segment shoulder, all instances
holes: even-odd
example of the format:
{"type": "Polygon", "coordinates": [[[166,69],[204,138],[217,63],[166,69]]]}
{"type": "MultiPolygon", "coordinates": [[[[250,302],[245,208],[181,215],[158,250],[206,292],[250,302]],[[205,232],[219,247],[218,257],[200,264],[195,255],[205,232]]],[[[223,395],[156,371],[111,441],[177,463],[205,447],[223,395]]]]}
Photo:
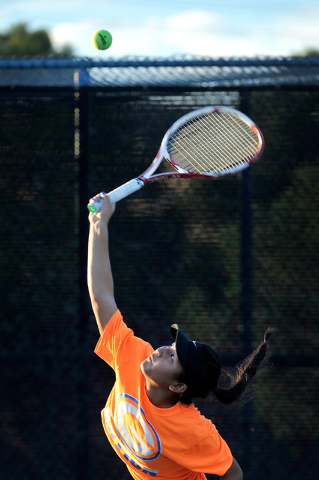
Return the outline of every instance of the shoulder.
{"type": "Polygon", "coordinates": [[[179,419],[176,415],[175,423],[178,419],[178,425],[171,436],[174,442],[174,451],[178,452],[176,459],[177,462],[193,470],[223,475],[230,465],[232,457],[231,452],[228,445],[220,435],[212,421],[201,414],[201,412],[193,405],[187,406],[181,404],[179,419]]]}
{"type": "Polygon", "coordinates": [[[202,445],[206,444],[210,448],[215,447],[213,448],[220,447],[221,437],[215,425],[212,420],[204,416],[197,407],[193,404],[189,405],[190,406],[183,405],[182,409],[183,411],[183,416],[185,420],[185,424],[193,427],[192,432],[193,439],[195,443],[199,441],[202,445]]]}
{"type": "Polygon", "coordinates": [[[197,407],[193,404],[187,405],[181,404],[181,412],[184,419],[185,424],[192,425],[196,425],[196,429],[197,435],[205,436],[210,434],[208,433],[212,433],[216,432],[216,428],[212,421],[203,415],[197,407]]]}
{"type": "Polygon", "coordinates": [[[144,351],[152,350],[152,347],[145,341],[135,336],[133,330],[126,325],[119,310],[117,310],[111,318],[104,330],[95,348],[95,353],[110,364],[114,368],[128,359],[129,360],[133,361],[134,358],[138,359],[138,357],[144,355],[144,351]]]}

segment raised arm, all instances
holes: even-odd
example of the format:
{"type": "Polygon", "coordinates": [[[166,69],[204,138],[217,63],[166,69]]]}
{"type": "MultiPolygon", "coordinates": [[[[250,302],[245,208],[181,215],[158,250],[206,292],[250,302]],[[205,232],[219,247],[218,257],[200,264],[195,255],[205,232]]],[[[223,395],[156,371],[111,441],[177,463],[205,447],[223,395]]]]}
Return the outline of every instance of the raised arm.
{"type": "Polygon", "coordinates": [[[98,215],[89,214],[90,229],[88,247],[88,266],[87,273],[89,294],[100,334],[102,334],[108,322],[117,309],[114,294],[114,290],[113,279],[109,254],[109,242],[108,227],[109,221],[115,210],[115,205],[111,205],[106,194],[101,194],[92,198],[96,201],[99,197],[103,198],[104,204],[98,215]]]}

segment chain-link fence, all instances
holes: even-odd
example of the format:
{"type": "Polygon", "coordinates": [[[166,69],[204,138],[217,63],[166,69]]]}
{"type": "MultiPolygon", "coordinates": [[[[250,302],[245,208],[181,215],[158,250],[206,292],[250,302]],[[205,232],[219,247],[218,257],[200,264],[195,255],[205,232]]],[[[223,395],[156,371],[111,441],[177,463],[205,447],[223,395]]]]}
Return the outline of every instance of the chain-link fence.
{"type": "MultiPolygon", "coordinates": [[[[256,381],[255,401],[237,408],[223,408],[215,402],[200,404],[205,414],[211,417],[241,465],[246,480],[292,480],[319,476],[318,402],[317,397],[319,369],[318,293],[319,183],[319,85],[313,82],[279,86],[213,86],[207,81],[198,85],[140,86],[81,86],[81,82],[66,86],[16,85],[15,89],[0,81],[0,130],[1,240],[1,349],[2,393],[0,402],[1,454],[1,480],[61,479],[90,480],[130,478],[108,443],[99,418],[114,379],[112,370],[92,353],[99,336],[91,310],[86,285],[86,260],[88,227],[86,204],[89,197],[102,190],[107,191],[140,174],[151,161],[167,128],[184,112],[209,104],[229,105],[247,112],[263,131],[266,146],[262,159],[243,175],[215,181],[172,180],[151,185],[119,203],[110,227],[110,246],[117,302],[129,326],[156,347],[167,343],[170,323],[178,322],[189,335],[214,344],[229,369],[260,341],[267,325],[280,329],[271,342],[274,366],[256,381]]],[[[182,66],[172,66],[180,79],[182,66]]],[[[29,75],[31,70],[20,70],[21,77],[29,75]]],[[[141,66],[121,66],[128,71],[141,66]]],[[[36,77],[37,67],[32,65],[32,75],[36,77]]]]}

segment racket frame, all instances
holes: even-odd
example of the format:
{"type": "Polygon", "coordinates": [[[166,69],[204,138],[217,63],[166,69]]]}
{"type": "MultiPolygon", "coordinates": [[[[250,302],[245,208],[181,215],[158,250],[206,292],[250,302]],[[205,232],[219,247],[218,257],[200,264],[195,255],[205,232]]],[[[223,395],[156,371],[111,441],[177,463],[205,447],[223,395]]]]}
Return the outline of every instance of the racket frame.
{"type": "MultiPolygon", "coordinates": [[[[145,185],[149,183],[168,178],[217,178],[228,175],[233,175],[249,167],[261,156],[264,146],[264,139],[262,133],[255,123],[247,116],[241,112],[231,107],[221,106],[207,106],[188,113],[184,115],[174,122],[163,137],[160,147],[156,156],[148,168],[142,174],[120,186],[107,194],[111,204],[115,203],[120,200],[140,189],[145,185]],[[190,122],[198,117],[204,116],[212,112],[231,113],[235,114],[239,117],[252,128],[258,140],[258,148],[255,154],[249,158],[249,160],[233,167],[227,168],[218,172],[208,172],[200,173],[190,172],[184,169],[174,162],[168,153],[167,146],[170,137],[181,127],[188,122],[190,122]],[[164,158],[174,167],[175,171],[153,174],[159,166],[164,158]]],[[[103,205],[103,201],[93,202],[88,204],[88,209],[94,214],[98,212],[103,205]]]]}

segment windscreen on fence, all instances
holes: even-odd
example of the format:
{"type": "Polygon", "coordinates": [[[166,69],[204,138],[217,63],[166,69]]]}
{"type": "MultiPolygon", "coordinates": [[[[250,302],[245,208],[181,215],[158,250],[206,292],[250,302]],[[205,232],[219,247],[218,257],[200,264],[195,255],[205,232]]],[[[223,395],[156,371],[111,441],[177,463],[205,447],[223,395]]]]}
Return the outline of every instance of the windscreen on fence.
{"type": "MultiPolygon", "coordinates": [[[[110,225],[110,248],[116,300],[127,324],[156,348],[169,340],[169,325],[177,322],[190,337],[214,344],[228,370],[260,342],[268,325],[279,329],[271,341],[272,367],[256,380],[256,395],[251,403],[235,408],[223,408],[214,401],[199,404],[204,413],[212,419],[250,480],[296,480],[305,476],[316,478],[319,474],[317,454],[319,445],[317,385],[319,377],[318,280],[319,196],[319,87],[315,83],[259,88],[202,85],[131,86],[72,85],[74,70],[70,73],[71,85],[32,85],[8,89],[1,80],[14,69],[0,69],[0,127],[1,243],[1,358],[3,382],[1,400],[1,478],[25,480],[37,478],[87,480],[130,478],[123,463],[115,456],[103,432],[100,415],[115,377],[111,369],[92,353],[99,337],[86,289],[86,261],[88,226],[86,203],[97,192],[111,190],[141,173],[155,156],[164,133],[175,120],[188,111],[207,105],[225,105],[245,110],[265,135],[264,155],[247,173],[218,180],[191,180],[175,179],[150,185],[118,203],[110,225]]],[[[122,66],[127,76],[140,75],[139,66],[122,66]]],[[[37,75],[37,67],[25,71],[20,65],[19,75],[37,75]]],[[[181,78],[181,67],[174,66],[176,78],[181,78]]],[[[96,65],[96,78],[106,73],[96,65]]],[[[150,65],[159,75],[164,67],[150,65]]],[[[61,66],[54,74],[68,75],[61,66]]]]}

